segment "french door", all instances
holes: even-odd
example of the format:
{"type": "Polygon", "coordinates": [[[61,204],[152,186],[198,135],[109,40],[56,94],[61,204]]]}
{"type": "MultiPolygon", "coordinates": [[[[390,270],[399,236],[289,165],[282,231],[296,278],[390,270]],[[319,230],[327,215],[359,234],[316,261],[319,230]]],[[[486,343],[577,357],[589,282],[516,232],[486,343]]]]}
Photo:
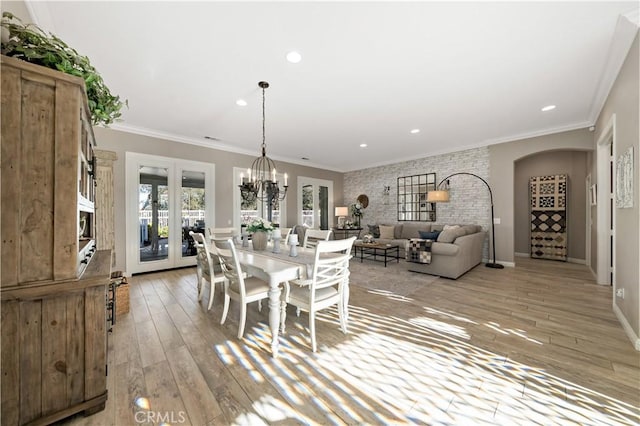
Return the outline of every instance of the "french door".
{"type": "Polygon", "coordinates": [[[333,182],[328,180],[304,177],[299,177],[297,189],[298,201],[298,220],[299,224],[306,225],[312,228],[325,230],[330,229],[333,223],[333,182]]]}
{"type": "Polygon", "coordinates": [[[126,156],[126,215],[126,235],[127,273],[145,272],[194,265],[196,252],[189,231],[205,233],[208,225],[214,223],[214,165],[210,164],[128,152],[126,156]]]}

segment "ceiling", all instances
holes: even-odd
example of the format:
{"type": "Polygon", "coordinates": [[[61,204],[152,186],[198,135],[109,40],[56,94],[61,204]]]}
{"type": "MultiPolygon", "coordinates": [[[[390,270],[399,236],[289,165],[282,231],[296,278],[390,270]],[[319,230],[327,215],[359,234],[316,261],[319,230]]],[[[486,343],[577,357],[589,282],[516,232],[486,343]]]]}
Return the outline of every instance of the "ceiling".
{"type": "Polygon", "coordinates": [[[637,14],[638,2],[446,2],[98,2],[55,2],[26,2],[34,22],[62,38],[81,53],[89,57],[113,92],[128,100],[129,108],[123,112],[123,120],[112,128],[258,156],[262,135],[261,91],[257,83],[265,79],[272,86],[266,90],[266,151],[271,158],[338,171],[347,171],[593,125],[635,32],[617,50],[621,14],[637,14]],[[293,65],[284,56],[294,49],[302,55],[302,61],[293,65]],[[556,110],[541,112],[542,106],[557,105],[556,110]],[[237,99],[245,99],[247,106],[237,106],[237,99]]]}

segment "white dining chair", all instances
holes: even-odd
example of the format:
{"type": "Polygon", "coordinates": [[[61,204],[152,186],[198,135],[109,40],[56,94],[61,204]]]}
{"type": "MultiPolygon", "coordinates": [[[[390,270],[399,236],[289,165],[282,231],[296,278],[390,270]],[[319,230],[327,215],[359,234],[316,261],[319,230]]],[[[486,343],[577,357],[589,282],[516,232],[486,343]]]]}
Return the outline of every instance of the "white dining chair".
{"type": "Polygon", "coordinates": [[[281,243],[287,245],[289,241],[289,236],[291,235],[292,229],[293,228],[279,228],[281,233],[281,243]]]}
{"type": "Polygon", "coordinates": [[[260,301],[268,298],[269,287],[268,283],[258,278],[245,275],[242,271],[237,255],[236,249],[232,239],[213,239],[212,242],[221,262],[223,273],[226,278],[225,287],[225,298],[221,324],[224,324],[228,313],[230,299],[238,300],[241,304],[241,313],[239,323],[238,338],[242,338],[246,321],[246,314],[247,304],[256,301],[260,301]]]}
{"type": "MultiPolygon", "coordinates": [[[[215,292],[215,283],[223,283],[227,280],[222,273],[216,274],[216,268],[219,264],[219,260],[217,255],[211,252],[203,234],[190,231],[189,234],[193,239],[196,250],[197,266],[197,279],[198,301],[202,300],[202,295],[205,281],[209,281],[210,285],[210,292],[208,306],[209,311],[213,304],[215,292]]],[[[217,269],[220,270],[219,266],[217,269]]]]}
{"type": "MultiPolygon", "coordinates": [[[[315,312],[337,304],[341,328],[343,333],[347,334],[349,260],[351,256],[351,249],[356,237],[351,237],[347,239],[328,241],[318,241],[316,248],[312,276],[307,279],[290,281],[285,287],[285,299],[287,303],[296,306],[298,315],[300,310],[309,311],[309,323],[313,353],[317,351],[315,327],[315,312]]],[[[281,321],[286,321],[286,309],[283,309],[281,321]]]]}
{"type": "Polygon", "coordinates": [[[212,228],[208,228],[209,234],[209,238],[211,239],[234,238],[234,243],[239,236],[239,232],[236,228],[232,227],[220,228],[212,228]]]}
{"type": "Polygon", "coordinates": [[[330,230],[325,230],[307,229],[305,233],[303,242],[302,247],[307,248],[314,248],[319,241],[328,241],[331,235],[332,231],[330,230]]]}

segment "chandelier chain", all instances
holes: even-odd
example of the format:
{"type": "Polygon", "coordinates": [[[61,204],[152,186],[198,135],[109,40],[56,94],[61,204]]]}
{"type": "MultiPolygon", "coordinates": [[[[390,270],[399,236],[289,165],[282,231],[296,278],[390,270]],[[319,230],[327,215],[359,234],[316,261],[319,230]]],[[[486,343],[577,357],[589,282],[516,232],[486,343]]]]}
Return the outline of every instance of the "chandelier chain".
{"type": "Polygon", "coordinates": [[[286,196],[287,190],[287,176],[285,172],[285,184],[281,190],[276,177],[276,165],[266,154],[266,98],[265,89],[269,87],[269,83],[261,80],[258,84],[262,91],[262,135],[261,156],[255,159],[249,171],[249,176],[248,180],[240,185],[241,194],[244,201],[251,202],[258,200],[266,203],[268,210],[268,217],[271,221],[272,211],[273,207],[280,201],[283,201],[286,196]]]}
{"type": "Polygon", "coordinates": [[[265,124],[266,120],[265,111],[265,87],[262,87],[262,147],[263,155],[266,155],[266,149],[265,124]]]}

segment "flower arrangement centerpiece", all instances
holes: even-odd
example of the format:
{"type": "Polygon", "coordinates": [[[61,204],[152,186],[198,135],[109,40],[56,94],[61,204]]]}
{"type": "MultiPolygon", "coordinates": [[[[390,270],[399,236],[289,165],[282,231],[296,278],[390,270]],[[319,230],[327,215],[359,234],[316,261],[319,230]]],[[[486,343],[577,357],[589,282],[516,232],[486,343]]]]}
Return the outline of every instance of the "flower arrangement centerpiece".
{"type": "Polygon", "coordinates": [[[247,227],[247,230],[250,234],[255,232],[260,231],[266,232],[273,231],[275,228],[272,223],[262,218],[254,218],[247,227]]]}
{"type": "Polygon", "coordinates": [[[360,202],[356,202],[356,203],[351,204],[350,209],[351,216],[353,216],[355,220],[356,227],[360,227],[360,220],[363,215],[363,211],[364,207],[363,206],[360,202]]]}
{"type": "Polygon", "coordinates": [[[252,244],[254,250],[266,250],[268,238],[267,233],[274,230],[275,228],[272,223],[262,218],[254,218],[247,227],[247,231],[252,234],[252,244]]]}

